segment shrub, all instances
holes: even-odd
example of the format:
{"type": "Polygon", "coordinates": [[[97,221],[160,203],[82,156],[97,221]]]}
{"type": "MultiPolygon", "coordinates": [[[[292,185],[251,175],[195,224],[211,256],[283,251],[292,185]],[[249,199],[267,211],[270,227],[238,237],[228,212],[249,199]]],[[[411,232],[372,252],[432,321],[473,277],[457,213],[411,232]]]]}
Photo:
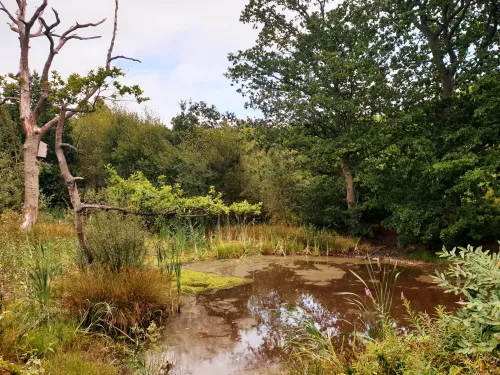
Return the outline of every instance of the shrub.
{"type": "Polygon", "coordinates": [[[167,275],[158,270],[127,269],[120,273],[111,274],[101,269],[94,268],[82,273],[70,275],[64,279],[59,287],[59,295],[62,305],[73,314],[81,318],[88,325],[95,327],[100,327],[110,332],[116,331],[116,329],[127,332],[133,327],[138,326],[146,329],[152,321],[160,321],[171,305],[172,300],[171,287],[171,278],[167,275]]]}
{"type": "Polygon", "coordinates": [[[132,216],[126,216],[119,213],[112,212],[110,213],[98,213],[90,217],[88,221],[86,234],[88,247],[92,254],[96,263],[108,268],[113,272],[119,272],[122,268],[139,266],[143,264],[146,253],[145,241],[146,233],[142,223],[139,218],[132,216]]]}
{"type": "Polygon", "coordinates": [[[449,251],[445,249],[437,255],[448,260],[449,266],[445,271],[436,273],[435,281],[449,293],[453,293],[461,296],[461,307],[456,314],[443,316],[441,324],[448,329],[448,347],[458,353],[469,354],[483,352],[497,352],[500,348],[500,258],[499,254],[491,254],[480,247],[475,249],[469,245],[467,248],[460,248],[449,251]]]}

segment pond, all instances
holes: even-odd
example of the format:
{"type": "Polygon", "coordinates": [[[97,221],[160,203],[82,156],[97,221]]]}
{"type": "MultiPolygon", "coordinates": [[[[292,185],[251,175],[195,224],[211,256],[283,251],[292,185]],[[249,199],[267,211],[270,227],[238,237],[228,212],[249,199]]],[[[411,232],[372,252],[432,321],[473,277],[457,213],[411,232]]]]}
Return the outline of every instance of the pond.
{"type": "MultiPolygon", "coordinates": [[[[341,333],[353,331],[348,321],[355,321],[356,311],[338,292],[366,293],[363,286],[350,270],[368,280],[365,262],[359,259],[327,257],[289,257],[285,258],[258,256],[237,261],[203,262],[186,265],[187,269],[245,278],[249,280],[248,284],[201,295],[184,297],[182,314],[171,318],[167,324],[163,356],[176,365],[174,374],[208,375],[215,374],[269,374],[277,369],[282,355],[283,327],[292,326],[303,318],[312,319],[320,328],[330,330],[333,336],[342,337],[341,333]]],[[[433,267],[397,266],[401,272],[395,292],[393,314],[404,325],[405,310],[400,298],[402,292],[411,303],[414,310],[432,313],[437,305],[443,305],[451,309],[455,304],[455,298],[442,292],[432,281],[430,275],[434,273],[433,267]]]]}

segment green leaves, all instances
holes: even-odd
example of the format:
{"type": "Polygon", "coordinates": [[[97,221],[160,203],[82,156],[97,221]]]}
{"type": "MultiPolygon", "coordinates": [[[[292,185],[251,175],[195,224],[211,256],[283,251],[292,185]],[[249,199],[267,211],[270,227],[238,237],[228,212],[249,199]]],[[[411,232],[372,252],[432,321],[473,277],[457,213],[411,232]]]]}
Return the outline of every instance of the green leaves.
{"type": "Polygon", "coordinates": [[[109,178],[109,186],[106,190],[106,195],[114,204],[131,210],[167,216],[211,216],[215,217],[232,213],[238,215],[259,215],[261,212],[261,204],[252,205],[245,201],[228,206],[223,202],[221,193],[216,192],[213,186],[206,196],[199,196],[185,197],[179,185],[172,186],[164,183],[162,177],[159,178],[158,182],[155,186],[140,172],[133,174],[129,179],[124,179],[119,176],[114,169],[108,166],[109,178]]]}
{"type": "Polygon", "coordinates": [[[139,104],[150,99],[143,96],[143,90],[137,85],[128,86],[120,83],[119,79],[126,75],[119,67],[113,67],[109,69],[101,67],[96,70],[92,70],[85,76],[81,76],[76,73],[72,74],[65,80],[55,71],[52,72],[51,82],[49,82],[50,94],[49,100],[59,103],[65,103],[66,106],[76,105],[77,109],[82,110],[93,110],[96,106],[99,107],[107,100],[118,100],[131,95],[139,104]],[[91,95],[95,90],[97,94],[91,95]]]}
{"type": "Polygon", "coordinates": [[[449,266],[445,271],[437,273],[434,277],[435,282],[447,292],[459,295],[464,299],[460,301],[461,309],[454,315],[446,315],[442,317],[442,324],[449,329],[451,337],[458,347],[457,352],[467,354],[496,351],[500,346],[500,255],[495,253],[491,254],[480,247],[476,248],[469,246],[465,248],[458,248],[448,251],[444,248],[442,252],[437,254],[441,257],[448,260],[449,266]]]}

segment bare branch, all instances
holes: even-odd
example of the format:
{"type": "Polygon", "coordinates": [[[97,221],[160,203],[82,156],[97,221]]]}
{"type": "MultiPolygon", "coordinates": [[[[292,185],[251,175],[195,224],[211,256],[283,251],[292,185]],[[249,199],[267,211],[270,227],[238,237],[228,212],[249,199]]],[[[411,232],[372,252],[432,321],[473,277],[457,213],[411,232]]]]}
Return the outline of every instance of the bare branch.
{"type": "Polygon", "coordinates": [[[111,65],[113,51],[117,33],[118,25],[118,18],[119,4],[119,0],[115,0],[115,5],[114,24],[112,38],[110,44],[110,45],[107,56],[106,65],[106,69],[109,70],[111,65]]]}
{"type": "Polygon", "coordinates": [[[41,20],[41,16],[38,20],[38,21],[40,24],[38,31],[35,33],[30,34],[30,38],[34,38],[39,37],[45,35],[45,34],[43,30],[44,26],[42,21],[41,20]]]}
{"type": "Polygon", "coordinates": [[[60,24],[60,20],[58,12],[53,8],[52,9],[52,10],[56,18],[56,22],[49,26],[48,25],[48,29],[52,31],[52,30],[60,24]]]}
{"type": "Polygon", "coordinates": [[[9,101],[17,101],[21,100],[17,97],[5,97],[4,99],[0,98],[0,105],[2,105],[9,101]]]}
{"type": "Polygon", "coordinates": [[[76,152],[79,152],[79,150],[74,146],[70,144],[66,143],[61,143],[61,146],[64,147],[68,148],[76,152]]]}
{"type": "Polygon", "coordinates": [[[17,27],[12,23],[9,24],[8,22],[8,24],[11,30],[17,33],[21,32],[20,31],[18,27],[17,27]]]}
{"type": "Polygon", "coordinates": [[[91,109],[81,109],[73,108],[75,109],[69,108],[64,109],[68,112],[77,113],[92,113],[96,112],[96,110],[95,108],[91,109]]]}
{"type": "Polygon", "coordinates": [[[111,58],[110,61],[110,62],[118,59],[122,59],[134,61],[139,63],[143,63],[141,61],[137,59],[124,56],[123,56],[119,55],[121,56],[116,56],[111,58]]]}
{"type": "MultiPolygon", "coordinates": [[[[4,11],[12,22],[16,25],[18,25],[18,21],[7,9],[2,2],[1,0],[0,2],[0,10],[4,11]]],[[[12,27],[11,28],[12,30],[12,27]]]]}
{"type": "Polygon", "coordinates": [[[48,0],[44,0],[42,4],[42,5],[39,6],[33,15],[30,21],[27,23],[26,24],[28,28],[31,28],[43,13],[48,4],[48,0]]]}
{"type": "Polygon", "coordinates": [[[75,34],[75,35],[68,36],[66,39],[67,40],[75,39],[80,40],[87,40],[100,39],[101,37],[102,36],[85,37],[81,37],[75,34]]]}
{"type": "Polygon", "coordinates": [[[60,38],[67,38],[69,35],[77,30],[92,27],[96,27],[102,24],[106,21],[106,18],[96,23],[92,23],[82,24],[77,23],[60,36],[60,38]]]}
{"type": "Polygon", "coordinates": [[[44,19],[40,16],[40,21],[45,28],[44,34],[48,38],[50,45],[49,54],[43,69],[41,79],[42,85],[40,98],[34,111],[34,117],[35,121],[37,121],[49,96],[49,74],[52,63],[55,56],[58,52],[64,43],[60,44],[56,50],[55,45],[52,33],[52,30],[60,24],[60,19],[58,13],[53,9],[56,18],[56,22],[49,26],[44,19]]]}

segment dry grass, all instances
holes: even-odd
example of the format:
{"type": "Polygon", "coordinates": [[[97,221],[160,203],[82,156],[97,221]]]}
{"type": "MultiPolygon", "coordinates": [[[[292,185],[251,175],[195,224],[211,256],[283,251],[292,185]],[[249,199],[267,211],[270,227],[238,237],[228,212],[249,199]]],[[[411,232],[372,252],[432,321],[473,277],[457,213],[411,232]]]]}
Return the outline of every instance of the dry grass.
{"type": "Polygon", "coordinates": [[[170,277],[161,271],[152,269],[129,269],[117,274],[112,274],[99,269],[91,269],[84,272],[68,275],[57,288],[57,293],[63,307],[73,314],[83,318],[88,325],[98,322],[106,329],[111,331],[115,328],[127,332],[134,326],[147,328],[152,321],[160,322],[166,315],[172,305],[171,282],[170,277]]]}
{"type": "MultiPolygon", "coordinates": [[[[371,251],[369,245],[359,244],[357,240],[347,237],[343,237],[332,231],[324,229],[319,229],[282,225],[250,225],[248,226],[236,226],[224,227],[217,233],[211,236],[216,239],[213,242],[219,253],[225,255],[227,252],[228,244],[233,248],[239,247],[244,248],[246,252],[252,253],[256,252],[264,254],[303,254],[326,255],[343,254],[355,252],[364,253],[371,251]],[[238,246],[234,245],[237,243],[241,244],[238,246]]],[[[235,251],[234,253],[238,254],[242,251],[235,251]]]]}

